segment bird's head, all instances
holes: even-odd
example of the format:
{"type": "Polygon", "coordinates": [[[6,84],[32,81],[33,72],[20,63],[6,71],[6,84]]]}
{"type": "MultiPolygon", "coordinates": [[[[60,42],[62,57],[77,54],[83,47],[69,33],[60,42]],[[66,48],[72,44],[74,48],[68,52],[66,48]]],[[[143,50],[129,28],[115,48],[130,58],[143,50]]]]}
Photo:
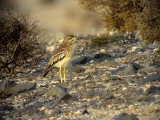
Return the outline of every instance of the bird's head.
{"type": "Polygon", "coordinates": [[[78,39],[76,37],[72,36],[67,36],[65,39],[66,42],[72,42],[72,43],[76,41],[78,39]]]}

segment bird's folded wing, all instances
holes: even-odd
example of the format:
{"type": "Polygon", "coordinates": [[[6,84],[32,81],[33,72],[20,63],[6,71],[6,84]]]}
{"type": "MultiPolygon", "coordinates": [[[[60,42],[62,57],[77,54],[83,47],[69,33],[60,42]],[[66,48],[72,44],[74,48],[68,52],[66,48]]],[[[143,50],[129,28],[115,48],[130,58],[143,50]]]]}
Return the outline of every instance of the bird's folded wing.
{"type": "Polygon", "coordinates": [[[57,53],[56,53],[52,55],[51,59],[49,61],[48,66],[47,64],[48,67],[51,66],[64,59],[66,55],[65,52],[66,51],[62,51],[57,53]]]}

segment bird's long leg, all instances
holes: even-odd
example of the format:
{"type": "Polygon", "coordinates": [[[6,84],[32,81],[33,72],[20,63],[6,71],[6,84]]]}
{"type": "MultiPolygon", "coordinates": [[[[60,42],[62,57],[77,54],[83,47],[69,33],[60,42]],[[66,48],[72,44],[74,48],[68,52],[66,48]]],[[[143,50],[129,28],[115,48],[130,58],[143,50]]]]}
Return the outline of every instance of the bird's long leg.
{"type": "Polygon", "coordinates": [[[59,72],[61,83],[63,82],[62,77],[62,70],[60,65],[59,72]]]}
{"type": "Polygon", "coordinates": [[[64,66],[64,72],[63,70],[64,76],[64,82],[66,82],[66,68],[64,66]]]}

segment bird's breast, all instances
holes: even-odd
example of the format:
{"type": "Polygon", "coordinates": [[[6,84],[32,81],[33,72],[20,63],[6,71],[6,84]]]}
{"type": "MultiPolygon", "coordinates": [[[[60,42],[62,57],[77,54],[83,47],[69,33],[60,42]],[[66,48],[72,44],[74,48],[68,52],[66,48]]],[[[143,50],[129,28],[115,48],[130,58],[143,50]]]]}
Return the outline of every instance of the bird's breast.
{"type": "Polygon", "coordinates": [[[71,57],[67,57],[67,55],[65,58],[54,65],[56,67],[60,68],[60,66],[63,67],[67,67],[67,66],[71,61],[71,57]]]}

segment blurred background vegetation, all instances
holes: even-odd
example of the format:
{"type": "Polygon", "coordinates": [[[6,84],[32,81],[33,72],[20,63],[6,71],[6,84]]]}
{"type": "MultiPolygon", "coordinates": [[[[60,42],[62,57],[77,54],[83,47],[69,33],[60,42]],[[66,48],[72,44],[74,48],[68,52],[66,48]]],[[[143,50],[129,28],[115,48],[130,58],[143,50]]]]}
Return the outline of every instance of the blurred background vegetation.
{"type": "MultiPolygon", "coordinates": [[[[107,31],[117,31],[120,35],[124,35],[126,32],[131,34],[134,33],[138,34],[139,38],[145,42],[146,43],[154,43],[154,42],[159,45],[160,45],[160,1],[158,0],[79,0],[80,6],[84,9],[88,11],[92,11],[97,13],[101,15],[106,27],[107,31]]],[[[153,61],[160,63],[160,46],[155,52],[156,56],[153,61]]],[[[95,38],[93,42],[97,44],[98,40],[100,43],[99,37],[96,42],[95,38]]]]}
{"type": "Polygon", "coordinates": [[[105,23],[105,25],[106,29],[110,31],[112,30],[117,31],[121,34],[123,34],[127,32],[131,33],[136,32],[140,32],[140,36],[143,41],[144,39],[146,43],[152,43],[155,41],[159,42],[160,40],[160,1],[158,0],[79,0],[80,6],[86,10],[91,11],[93,11],[101,15],[105,23]]]}

